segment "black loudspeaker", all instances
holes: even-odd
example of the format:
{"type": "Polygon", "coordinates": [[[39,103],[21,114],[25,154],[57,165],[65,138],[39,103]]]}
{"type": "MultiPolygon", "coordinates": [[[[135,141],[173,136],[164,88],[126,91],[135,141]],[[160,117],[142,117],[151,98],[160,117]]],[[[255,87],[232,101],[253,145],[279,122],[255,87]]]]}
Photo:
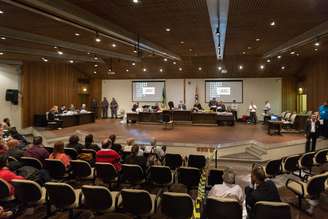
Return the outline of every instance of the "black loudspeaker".
{"type": "Polygon", "coordinates": [[[19,91],[16,89],[7,89],[6,92],[6,101],[10,101],[12,104],[17,105],[18,105],[18,97],[19,91]]]}

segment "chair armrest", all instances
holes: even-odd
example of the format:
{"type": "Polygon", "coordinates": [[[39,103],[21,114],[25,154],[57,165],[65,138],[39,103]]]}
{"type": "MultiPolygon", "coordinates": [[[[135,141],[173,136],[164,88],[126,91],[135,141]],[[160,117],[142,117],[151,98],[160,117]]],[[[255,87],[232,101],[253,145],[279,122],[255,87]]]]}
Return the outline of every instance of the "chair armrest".
{"type": "Polygon", "coordinates": [[[115,198],[115,208],[116,210],[119,209],[120,206],[117,205],[119,205],[118,200],[119,202],[119,198],[121,195],[121,191],[119,191],[115,198]]]}
{"type": "Polygon", "coordinates": [[[300,186],[302,190],[302,195],[306,194],[304,193],[304,189],[303,184],[298,181],[297,181],[293,179],[288,179],[286,183],[286,187],[289,188],[288,185],[290,181],[294,182],[299,185],[300,185],[300,186]]]}

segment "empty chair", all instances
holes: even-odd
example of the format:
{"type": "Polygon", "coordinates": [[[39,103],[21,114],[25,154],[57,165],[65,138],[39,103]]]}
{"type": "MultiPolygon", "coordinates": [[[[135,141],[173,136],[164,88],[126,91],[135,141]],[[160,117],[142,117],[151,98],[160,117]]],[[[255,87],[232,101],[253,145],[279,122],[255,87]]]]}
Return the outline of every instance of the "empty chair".
{"type": "Polygon", "coordinates": [[[76,150],[72,148],[66,148],[68,147],[64,148],[64,150],[65,154],[66,154],[73,160],[77,159],[78,154],[76,150]]]}
{"type": "Polygon", "coordinates": [[[45,193],[43,191],[40,185],[37,183],[33,181],[29,180],[12,180],[12,184],[15,188],[15,196],[18,201],[22,204],[23,204],[27,207],[31,207],[35,205],[43,203],[45,201],[44,198],[45,193]]]}
{"type": "Polygon", "coordinates": [[[41,169],[43,168],[43,165],[41,161],[35,158],[31,157],[21,157],[21,161],[24,166],[31,166],[35,168],[40,170],[41,169]]]}
{"type": "Polygon", "coordinates": [[[298,200],[299,208],[303,209],[302,208],[302,199],[309,198],[317,198],[320,196],[321,192],[325,191],[326,181],[328,177],[328,172],[325,172],[325,173],[313,176],[308,178],[307,182],[292,180],[294,179],[288,179],[286,183],[286,187],[293,192],[298,196],[298,200]]]}
{"type": "Polygon", "coordinates": [[[169,167],[165,166],[151,166],[149,170],[149,178],[151,183],[157,186],[168,186],[172,184],[173,182],[173,178],[172,173],[169,167]]]}
{"type": "Polygon", "coordinates": [[[107,188],[103,186],[93,186],[85,185],[81,187],[82,195],[82,202],[83,206],[92,211],[98,213],[102,213],[110,211],[114,211],[115,209],[114,201],[118,192],[112,192],[107,188]]]}
{"type": "Polygon", "coordinates": [[[0,201],[10,201],[14,199],[14,196],[12,195],[10,195],[10,185],[4,180],[0,178],[0,201]]]}
{"type": "Polygon", "coordinates": [[[313,159],[315,152],[307,152],[300,156],[298,163],[299,169],[302,170],[307,173],[311,173],[311,172],[313,165],[313,159]]]}
{"type": "Polygon", "coordinates": [[[96,162],[95,167],[95,177],[101,179],[104,183],[108,183],[110,185],[117,180],[117,173],[115,168],[112,164],[108,163],[96,162]]]}
{"type": "Polygon", "coordinates": [[[73,219],[73,208],[79,207],[78,206],[78,200],[79,192],[74,190],[73,187],[68,184],[64,183],[59,183],[49,182],[45,184],[46,192],[47,216],[48,214],[48,216],[52,213],[51,210],[51,205],[55,206],[57,209],[62,210],[68,210],[69,212],[69,217],[73,219]]]}
{"type": "Polygon", "coordinates": [[[123,164],[122,167],[120,179],[120,183],[126,183],[134,186],[135,185],[139,185],[144,183],[145,181],[145,177],[142,169],[139,165],[129,164],[123,164]]]}
{"type": "Polygon", "coordinates": [[[161,208],[161,212],[167,217],[173,219],[184,219],[191,218],[193,213],[193,203],[192,199],[189,194],[185,193],[164,192],[161,197],[160,208],[161,208]]]}
{"type": "Polygon", "coordinates": [[[223,170],[217,169],[213,169],[209,170],[207,181],[207,185],[208,187],[212,187],[216,184],[222,184],[223,182],[223,177],[222,179],[223,174],[223,170]]]}
{"type": "Polygon", "coordinates": [[[211,219],[218,219],[216,218],[225,219],[242,219],[242,207],[237,201],[233,199],[225,198],[213,197],[211,196],[207,198],[206,205],[206,211],[205,209],[206,218],[211,219]]]}
{"type": "Polygon", "coordinates": [[[285,120],[289,120],[292,114],[289,112],[288,112],[284,115],[283,119],[285,120]]]}
{"type": "Polygon", "coordinates": [[[165,166],[171,167],[170,168],[171,170],[175,170],[183,165],[183,159],[181,155],[179,154],[166,154],[164,160],[165,166]]]}
{"type": "Polygon", "coordinates": [[[71,160],[70,162],[72,174],[75,178],[80,179],[94,179],[93,169],[92,169],[90,164],[87,162],[83,160],[71,160]]]}
{"type": "Polygon", "coordinates": [[[291,155],[293,156],[289,156],[283,159],[282,166],[282,171],[285,173],[293,173],[295,171],[299,170],[298,163],[298,161],[300,157],[300,155],[291,155]]]}
{"type": "Polygon", "coordinates": [[[186,186],[189,190],[194,188],[198,187],[198,186],[200,179],[201,173],[200,169],[192,167],[180,167],[178,170],[178,183],[180,183],[186,186]]]}
{"type": "Polygon", "coordinates": [[[147,191],[143,190],[131,189],[122,189],[119,195],[115,200],[119,200],[120,196],[121,196],[122,201],[121,206],[124,212],[126,212],[138,217],[144,217],[149,216],[155,213],[156,212],[157,204],[156,196],[151,194],[147,191]]]}
{"type": "Polygon", "coordinates": [[[317,151],[314,156],[314,164],[317,165],[321,165],[325,163],[327,163],[328,149],[323,149],[318,151],[317,151]]]}
{"type": "Polygon", "coordinates": [[[51,177],[55,179],[61,179],[67,177],[66,169],[64,164],[59,160],[53,159],[46,159],[45,162],[45,167],[48,171],[51,177]]]}
{"type": "Polygon", "coordinates": [[[195,167],[201,169],[203,169],[204,168],[206,164],[206,160],[205,156],[201,155],[189,155],[188,160],[188,166],[191,167],[195,167]]]}
{"type": "Polygon", "coordinates": [[[291,219],[291,210],[289,204],[281,202],[274,202],[260,201],[255,204],[254,211],[254,219],[264,219],[262,218],[269,219],[278,219],[276,218],[283,219],[291,219]]]}
{"type": "Polygon", "coordinates": [[[267,162],[265,166],[265,170],[267,177],[274,177],[280,174],[281,174],[281,167],[282,159],[278,159],[276,160],[271,160],[267,162]]]}

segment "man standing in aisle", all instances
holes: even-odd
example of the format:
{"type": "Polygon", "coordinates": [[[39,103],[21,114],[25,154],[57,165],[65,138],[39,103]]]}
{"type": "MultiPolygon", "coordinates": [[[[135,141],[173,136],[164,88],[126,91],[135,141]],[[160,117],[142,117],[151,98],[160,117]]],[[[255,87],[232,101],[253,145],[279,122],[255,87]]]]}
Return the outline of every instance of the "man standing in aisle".
{"type": "Polygon", "coordinates": [[[230,107],[230,108],[233,114],[236,121],[238,120],[238,115],[237,114],[239,105],[238,107],[238,104],[236,103],[236,99],[235,101],[234,99],[230,107]]]}
{"type": "Polygon", "coordinates": [[[108,101],[106,97],[105,96],[101,104],[102,110],[102,118],[104,119],[108,118],[108,109],[109,105],[108,101]]]}
{"type": "Polygon", "coordinates": [[[320,106],[319,111],[320,115],[320,119],[323,120],[323,134],[324,138],[328,138],[328,100],[324,102],[323,105],[320,106]]]}
{"type": "Polygon", "coordinates": [[[317,138],[319,135],[319,131],[320,123],[318,120],[317,115],[313,114],[312,113],[310,120],[309,118],[306,122],[305,129],[306,139],[306,143],[305,152],[315,151],[316,146],[316,142],[317,138]],[[311,147],[310,145],[311,142],[311,147]]]}
{"type": "Polygon", "coordinates": [[[257,122],[257,117],[256,112],[257,108],[255,104],[254,105],[252,100],[251,103],[249,107],[250,115],[250,123],[253,123],[255,126],[257,122]]]}
{"type": "Polygon", "coordinates": [[[117,116],[118,104],[114,97],[113,96],[111,103],[110,102],[111,114],[111,118],[113,118],[117,119],[117,116]]]}

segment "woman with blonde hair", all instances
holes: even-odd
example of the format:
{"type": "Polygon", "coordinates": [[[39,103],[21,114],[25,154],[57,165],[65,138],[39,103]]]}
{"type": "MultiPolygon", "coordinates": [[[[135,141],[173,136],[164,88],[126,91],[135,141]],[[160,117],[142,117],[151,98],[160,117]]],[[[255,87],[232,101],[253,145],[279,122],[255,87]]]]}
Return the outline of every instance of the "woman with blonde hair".
{"type": "Polygon", "coordinates": [[[49,159],[54,159],[62,161],[65,167],[67,168],[70,164],[70,160],[69,156],[64,153],[64,143],[60,141],[54,144],[54,148],[53,153],[50,154],[49,159]]]}

